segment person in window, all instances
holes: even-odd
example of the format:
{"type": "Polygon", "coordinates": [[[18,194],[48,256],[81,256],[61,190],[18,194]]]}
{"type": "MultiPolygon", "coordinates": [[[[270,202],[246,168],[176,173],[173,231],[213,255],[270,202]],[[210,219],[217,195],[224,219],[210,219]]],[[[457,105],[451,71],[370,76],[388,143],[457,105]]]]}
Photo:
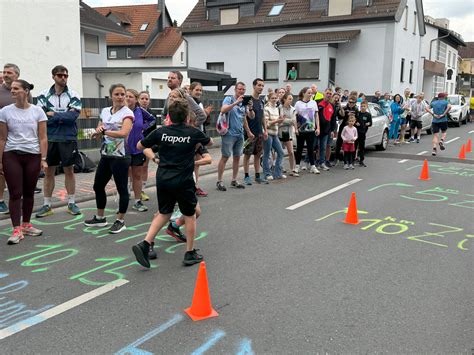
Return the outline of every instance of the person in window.
{"type": "Polygon", "coordinates": [[[298,73],[295,66],[292,66],[291,70],[288,72],[287,76],[287,80],[293,80],[293,81],[297,79],[298,73]]]}

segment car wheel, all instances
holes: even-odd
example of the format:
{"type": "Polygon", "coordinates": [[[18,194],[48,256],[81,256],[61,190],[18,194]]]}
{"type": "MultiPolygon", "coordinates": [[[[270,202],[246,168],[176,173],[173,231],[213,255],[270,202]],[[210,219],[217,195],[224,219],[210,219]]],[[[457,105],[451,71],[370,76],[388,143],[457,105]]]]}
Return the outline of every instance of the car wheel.
{"type": "Polygon", "coordinates": [[[461,118],[459,117],[458,121],[455,121],[454,124],[455,127],[460,127],[461,125],[461,118]]]}
{"type": "Polygon", "coordinates": [[[388,143],[388,131],[387,129],[383,131],[382,138],[380,145],[376,145],[376,149],[379,151],[383,151],[387,149],[388,143]]]}
{"type": "Polygon", "coordinates": [[[466,125],[468,121],[467,117],[469,116],[467,115],[465,115],[463,120],[462,123],[462,124],[466,125]]]}

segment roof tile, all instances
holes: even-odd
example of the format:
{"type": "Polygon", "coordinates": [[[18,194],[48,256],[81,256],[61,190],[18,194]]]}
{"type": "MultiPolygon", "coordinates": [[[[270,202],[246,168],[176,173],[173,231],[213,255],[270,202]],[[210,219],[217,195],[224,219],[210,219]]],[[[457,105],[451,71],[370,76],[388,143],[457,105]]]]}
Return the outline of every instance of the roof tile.
{"type": "Polygon", "coordinates": [[[169,57],[173,56],[181,44],[183,40],[182,36],[179,30],[175,28],[171,27],[167,27],[154,41],[149,47],[142,55],[143,58],[169,57]]]}
{"type": "Polygon", "coordinates": [[[359,35],[361,31],[359,30],[350,30],[348,31],[335,31],[327,32],[305,33],[293,34],[285,35],[273,43],[277,45],[290,44],[312,43],[325,42],[332,42],[347,41],[352,39],[359,35]]]}

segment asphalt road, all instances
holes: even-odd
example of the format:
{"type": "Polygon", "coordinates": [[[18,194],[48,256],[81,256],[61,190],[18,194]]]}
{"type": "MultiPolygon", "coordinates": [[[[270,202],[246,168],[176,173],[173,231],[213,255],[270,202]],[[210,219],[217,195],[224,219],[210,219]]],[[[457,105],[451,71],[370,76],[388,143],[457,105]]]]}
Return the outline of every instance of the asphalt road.
{"type": "MultiPolygon", "coordinates": [[[[80,204],[86,215],[73,218],[62,209],[55,210],[55,216],[33,222],[45,231],[44,236],[26,239],[17,246],[7,246],[8,221],[2,221],[1,234],[5,240],[0,253],[0,354],[107,354],[111,353],[150,354],[222,353],[230,354],[403,353],[470,353],[474,346],[473,256],[474,250],[474,154],[469,152],[464,162],[457,159],[461,144],[474,137],[474,124],[449,130],[447,141],[458,137],[436,158],[429,156],[431,136],[423,135],[421,143],[392,148],[386,152],[369,152],[366,162],[369,167],[346,172],[339,167],[317,176],[308,174],[263,186],[219,192],[214,189],[215,175],[204,176],[202,184],[211,194],[201,200],[203,215],[198,221],[198,246],[205,257],[212,301],[220,317],[194,323],[182,311],[191,304],[198,266],[182,267],[184,247],[162,233],[157,242],[159,257],[151,270],[145,270],[134,262],[131,246],[143,238],[153,212],[127,214],[128,231],[115,235],[83,226],[82,221],[94,212],[94,201],[80,204]],[[342,223],[351,193],[356,192],[360,225],[342,223]],[[419,181],[423,156],[429,159],[431,181],[419,181]],[[314,196],[314,200],[291,210],[287,208],[314,196]],[[70,304],[83,294],[91,300],[70,304]],[[341,189],[320,198],[316,196],[337,187],[341,189]],[[116,288],[107,288],[111,281],[119,282],[116,288]]],[[[109,197],[110,222],[117,204],[109,197]]],[[[148,205],[157,206],[155,197],[148,205]]]]}

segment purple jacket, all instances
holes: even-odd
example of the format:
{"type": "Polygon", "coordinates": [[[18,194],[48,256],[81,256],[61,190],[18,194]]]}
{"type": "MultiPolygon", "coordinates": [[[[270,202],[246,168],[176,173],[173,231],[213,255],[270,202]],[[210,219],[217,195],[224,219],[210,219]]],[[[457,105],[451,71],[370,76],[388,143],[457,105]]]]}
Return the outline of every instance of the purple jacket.
{"type": "Polygon", "coordinates": [[[142,151],[137,149],[137,143],[144,138],[143,131],[151,125],[155,120],[153,116],[145,110],[137,106],[133,111],[134,115],[134,122],[131,130],[129,134],[127,142],[130,150],[130,154],[134,155],[137,154],[142,153],[142,151]]]}

